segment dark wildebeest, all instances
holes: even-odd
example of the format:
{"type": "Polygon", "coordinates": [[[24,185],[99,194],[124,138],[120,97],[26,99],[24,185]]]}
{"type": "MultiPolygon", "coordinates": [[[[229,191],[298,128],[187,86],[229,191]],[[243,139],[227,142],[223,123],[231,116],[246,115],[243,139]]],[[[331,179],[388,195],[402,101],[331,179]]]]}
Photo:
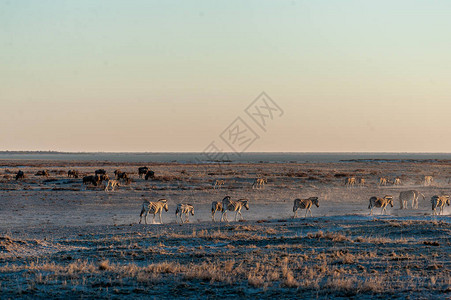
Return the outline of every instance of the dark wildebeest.
{"type": "Polygon", "coordinates": [[[49,177],[49,173],[48,170],[41,170],[43,171],[39,171],[34,175],[37,176],[42,176],[49,177]]]}
{"type": "Polygon", "coordinates": [[[139,177],[140,178],[141,178],[146,175],[149,170],[149,168],[147,167],[139,167],[138,171],[139,177]]]}
{"type": "Polygon", "coordinates": [[[95,176],[91,175],[89,176],[87,176],[83,177],[83,184],[88,185],[88,184],[92,184],[92,185],[96,186],[100,183],[100,179],[99,176],[95,176]]]}
{"type": "Polygon", "coordinates": [[[95,175],[105,175],[106,173],[107,172],[103,169],[99,169],[95,171],[95,175]]]}
{"type": "Polygon", "coordinates": [[[103,181],[108,181],[110,180],[109,176],[105,174],[106,175],[97,175],[95,176],[98,183],[101,183],[103,181]]]}
{"type": "Polygon", "coordinates": [[[78,178],[79,176],[79,172],[76,170],[70,170],[68,171],[68,175],[69,179],[71,177],[78,178]]]}
{"type": "Polygon", "coordinates": [[[128,179],[129,179],[129,177],[127,173],[125,172],[120,172],[116,174],[117,181],[118,180],[120,180],[121,179],[125,181],[128,179]]]}
{"type": "Polygon", "coordinates": [[[118,169],[114,171],[115,177],[116,179],[120,179],[118,177],[119,174],[124,173],[119,169],[118,169]]]}
{"type": "Polygon", "coordinates": [[[145,180],[148,180],[150,178],[154,178],[155,176],[153,175],[155,175],[154,171],[149,170],[146,174],[145,176],[145,180]]]}
{"type": "Polygon", "coordinates": [[[16,173],[16,178],[15,178],[16,180],[20,179],[24,179],[25,177],[25,175],[23,171],[19,170],[17,174],[16,173]]]}

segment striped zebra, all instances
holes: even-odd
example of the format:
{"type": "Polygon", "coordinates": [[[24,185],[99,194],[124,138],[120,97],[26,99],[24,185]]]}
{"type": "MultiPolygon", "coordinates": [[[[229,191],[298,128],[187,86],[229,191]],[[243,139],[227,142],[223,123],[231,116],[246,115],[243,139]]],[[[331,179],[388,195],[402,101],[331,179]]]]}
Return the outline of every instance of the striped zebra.
{"type": "Polygon", "coordinates": [[[181,224],[190,222],[189,221],[189,215],[190,213],[193,217],[194,215],[194,206],[190,204],[178,204],[176,208],[176,213],[175,211],[176,217],[176,221],[178,220],[177,217],[180,217],[181,224]],[[185,215],[185,220],[182,219],[182,216],[185,215]]]}
{"type": "Polygon", "coordinates": [[[297,216],[297,210],[300,209],[306,209],[306,212],[305,217],[307,217],[309,212],[311,213],[309,214],[313,217],[311,210],[311,208],[313,204],[319,207],[318,197],[311,197],[307,199],[295,199],[294,201],[293,210],[294,214],[293,218],[296,218],[297,216]]]}
{"type": "Polygon", "coordinates": [[[345,179],[345,186],[349,188],[350,187],[351,187],[355,186],[356,180],[356,178],[354,177],[349,177],[345,179]]]}
{"type": "Polygon", "coordinates": [[[431,176],[424,176],[424,185],[427,186],[431,185],[433,181],[433,177],[431,176]]]}
{"type": "Polygon", "coordinates": [[[371,197],[369,201],[369,204],[368,209],[371,209],[370,214],[371,216],[374,207],[381,208],[382,208],[381,213],[382,215],[385,211],[386,213],[386,207],[390,204],[392,208],[393,206],[393,197],[388,195],[387,195],[383,197],[385,198],[373,197],[371,197]]]}
{"type": "MultiPolygon", "coordinates": [[[[212,221],[215,222],[215,213],[217,212],[221,212],[223,208],[222,203],[217,201],[213,201],[215,202],[212,202],[211,210],[212,214],[212,221]]],[[[227,196],[227,197],[231,198],[228,196],[227,196]]]]}
{"type": "Polygon", "coordinates": [[[253,189],[258,188],[256,189],[263,188],[265,187],[263,186],[267,183],[267,179],[265,178],[256,178],[253,183],[252,186],[253,189]]]}
{"type": "Polygon", "coordinates": [[[395,185],[401,185],[401,180],[398,176],[396,179],[395,177],[394,184],[395,185]]]}
{"type": "Polygon", "coordinates": [[[444,209],[445,204],[449,206],[450,204],[450,196],[448,195],[444,195],[440,196],[436,195],[431,198],[432,209],[433,211],[433,215],[443,215],[444,209]],[[437,208],[439,208],[439,212],[437,212],[437,208]]]}
{"type": "Polygon", "coordinates": [[[214,189],[218,189],[216,188],[220,189],[225,183],[225,181],[223,180],[216,180],[214,184],[214,189]]]}
{"type": "Polygon", "coordinates": [[[141,224],[143,213],[144,215],[145,224],[147,224],[147,216],[149,213],[154,215],[152,223],[154,223],[156,214],[159,214],[160,222],[161,225],[162,223],[162,218],[161,216],[163,209],[167,212],[168,210],[167,200],[165,199],[161,199],[156,202],[150,202],[146,200],[144,201],[142,205],[142,209],[140,215],[140,219],[139,224],[141,224]]]}
{"type": "Polygon", "coordinates": [[[411,204],[413,209],[418,209],[418,201],[420,194],[423,198],[423,200],[425,200],[425,196],[421,193],[418,191],[414,190],[410,190],[408,191],[404,191],[400,192],[399,198],[400,206],[401,209],[407,209],[408,207],[408,203],[410,200],[412,204],[411,204]]]}
{"type": "Polygon", "coordinates": [[[388,178],[380,177],[379,180],[379,185],[385,185],[383,186],[387,185],[388,180],[386,179],[388,178]]]}
{"type": "Polygon", "coordinates": [[[248,211],[249,209],[248,199],[241,199],[237,201],[231,200],[230,197],[226,197],[223,201],[222,206],[222,212],[221,221],[225,221],[229,222],[227,218],[227,211],[234,211],[236,212],[235,217],[235,221],[237,221],[237,218],[238,214],[240,215],[243,220],[243,217],[241,213],[241,210],[244,206],[248,211]]]}

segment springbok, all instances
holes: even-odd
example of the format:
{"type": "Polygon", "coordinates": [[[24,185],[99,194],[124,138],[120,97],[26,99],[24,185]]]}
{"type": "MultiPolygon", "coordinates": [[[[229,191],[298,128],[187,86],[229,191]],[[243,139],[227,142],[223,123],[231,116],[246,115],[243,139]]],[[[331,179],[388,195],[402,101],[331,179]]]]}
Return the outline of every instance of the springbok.
{"type": "Polygon", "coordinates": [[[401,185],[401,179],[398,177],[396,177],[394,181],[394,185],[401,185]]]}
{"type": "Polygon", "coordinates": [[[356,180],[356,178],[354,177],[349,177],[345,179],[345,186],[349,188],[350,187],[351,187],[355,186],[356,180]]]}
{"type": "Polygon", "coordinates": [[[142,209],[140,215],[140,219],[139,224],[141,224],[143,214],[144,214],[145,224],[147,224],[147,216],[149,213],[154,215],[153,217],[153,221],[152,221],[154,224],[156,214],[159,214],[160,222],[161,225],[162,223],[162,218],[161,216],[163,209],[167,212],[168,210],[167,200],[165,199],[161,199],[156,202],[150,202],[146,200],[144,201],[142,205],[142,209]]]}
{"type": "Polygon", "coordinates": [[[365,183],[365,179],[364,178],[360,178],[359,181],[359,185],[360,187],[364,187],[366,182],[365,183]]]}
{"type": "Polygon", "coordinates": [[[105,191],[107,192],[109,191],[109,187],[111,187],[111,191],[114,191],[116,187],[120,186],[120,184],[118,180],[108,180],[105,185],[105,191]]]}
{"type": "Polygon", "coordinates": [[[212,217],[212,221],[215,222],[215,213],[221,211],[223,207],[221,202],[215,201],[213,202],[212,203],[211,209],[212,217]]]}
{"type": "Polygon", "coordinates": [[[225,183],[225,181],[223,180],[216,180],[214,184],[214,189],[218,189],[216,188],[220,189],[225,183]]]}
{"type": "Polygon", "coordinates": [[[226,197],[223,201],[222,206],[222,212],[221,221],[223,220],[229,222],[227,218],[227,211],[234,211],[236,212],[235,217],[235,221],[237,221],[237,218],[238,214],[240,215],[243,220],[243,217],[241,213],[241,210],[244,206],[248,211],[249,209],[248,199],[241,199],[237,201],[231,200],[230,201],[230,197],[226,197]]]}
{"type": "Polygon", "coordinates": [[[176,208],[176,213],[175,211],[176,217],[176,221],[178,220],[177,217],[180,217],[181,224],[190,222],[189,221],[189,215],[190,213],[193,217],[194,215],[194,209],[193,205],[189,204],[178,204],[176,208]],[[182,219],[182,216],[185,215],[185,220],[182,219]]]}
{"type": "Polygon", "coordinates": [[[263,188],[264,188],[264,184],[268,183],[266,178],[256,178],[253,183],[252,186],[253,189],[258,188],[256,189],[263,188]]]}
{"type": "Polygon", "coordinates": [[[424,176],[424,185],[427,186],[431,185],[433,181],[433,177],[431,176],[424,176]]]}
{"type": "Polygon", "coordinates": [[[421,193],[418,191],[414,190],[410,190],[408,191],[404,191],[400,192],[399,198],[400,206],[401,209],[407,209],[408,207],[408,202],[411,201],[411,205],[413,209],[418,209],[418,199],[420,195],[422,196],[425,201],[425,196],[421,193]]]}
{"type": "Polygon", "coordinates": [[[386,207],[390,204],[392,208],[393,206],[393,197],[391,196],[387,195],[383,197],[385,198],[373,197],[371,197],[369,201],[369,204],[368,209],[371,209],[370,214],[371,215],[372,215],[372,211],[374,207],[382,208],[381,214],[384,214],[382,213],[386,212],[386,207]]]}
{"type": "Polygon", "coordinates": [[[443,215],[444,209],[445,204],[449,206],[450,204],[450,196],[448,195],[444,195],[440,196],[436,195],[431,198],[432,209],[433,211],[433,215],[443,215]],[[439,208],[439,212],[437,212],[437,208],[439,208]]]}
{"type": "Polygon", "coordinates": [[[387,178],[382,177],[380,178],[379,179],[379,185],[385,185],[383,186],[387,185],[387,181],[388,182],[387,178]]]}
{"type": "Polygon", "coordinates": [[[307,216],[310,211],[311,216],[313,217],[311,210],[311,208],[313,204],[319,207],[318,197],[311,197],[307,199],[295,199],[294,201],[293,210],[294,214],[293,218],[296,218],[297,216],[297,210],[300,209],[306,209],[306,212],[305,217],[307,217],[307,216]]]}

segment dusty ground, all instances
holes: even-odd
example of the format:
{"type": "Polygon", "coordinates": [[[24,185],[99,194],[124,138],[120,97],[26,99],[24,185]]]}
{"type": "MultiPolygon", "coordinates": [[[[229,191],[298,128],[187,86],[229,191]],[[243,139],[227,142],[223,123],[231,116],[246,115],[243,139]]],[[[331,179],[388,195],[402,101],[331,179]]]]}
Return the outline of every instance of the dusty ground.
{"type": "Polygon", "coordinates": [[[449,298],[451,294],[451,242],[450,207],[446,207],[444,216],[431,216],[430,197],[436,194],[451,193],[451,164],[445,161],[367,162],[350,162],[315,164],[240,164],[200,166],[174,163],[149,165],[157,176],[156,180],[146,181],[137,177],[137,164],[100,162],[0,161],[0,248],[0,286],[2,298],[68,297],[73,298],[91,297],[112,298],[137,297],[163,298],[186,297],[196,298],[279,297],[345,298],[355,296],[361,298],[385,297],[396,298],[449,298]],[[66,179],[67,170],[74,169],[90,175],[98,168],[105,168],[111,176],[116,168],[132,173],[134,182],[109,193],[94,187],[83,188],[80,179],[66,179]],[[242,212],[246,222],[211,223],[210,205],[212,201],[220,201],[227,194],[234,199],[249,198],[250,210],[242,212]],[[163,214],[163,224],[137,225],[142,199],[154,200],[168,198],[169,212],[163,214]],[[320,207],[312,209],[313,217],[292,219],[293,198],[319,196],[320,207]],[[368,199],[372,196],[382,196],[392,194],[396,201],[386,216],[379,216],[380,209],[375,210],[376,216],[368,216],[368,199]],[[401,190],[419,189],[427,198],[420,198],[420,209],[400,210],[397,198],[401,190]],[[196,208],[190,224],[179,225],[175,223],[175,207],[177,203],[192,203],[196,208]],[[344,176],[364,177],[368,182],[365,187],[345,188],[344,176]],[[376,183],[380,176],[402,179],[403,185],[379,187],[376,183]],[[251,183],[258,176],[265,176],[269,181],[264,189],[252,190],[251,183]],[[25,171],[27,178],[22,181],[4,178],[15,175],[18,169],[25,171]],[[211,185],[217,178],[227,181],[222,189],[214,190],[211,185]],[[426,175],[434,176],[433,186],[423,186],[422,178],[426,175]],[[37,170],[50,170],[50,178],[34,177],[37,170]]]}

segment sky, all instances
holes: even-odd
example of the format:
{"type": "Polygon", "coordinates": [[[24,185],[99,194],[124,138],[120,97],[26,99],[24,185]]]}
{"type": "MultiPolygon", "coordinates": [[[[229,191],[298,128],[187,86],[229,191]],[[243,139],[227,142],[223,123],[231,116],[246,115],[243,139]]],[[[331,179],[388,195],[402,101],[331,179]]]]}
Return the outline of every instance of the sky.
{"type": "Polygon", "coordinates": [[[0,150],[29,150],[131,152],[200,152],[213,142],[225,152],[231,148],[220,136],[239,117],[259,137],[245,151],[296,152],[451,152],[451,115],[451,1],[264,1],[166,1],[134,0],[128,1],[0,0],[0,150]],[[262,128],[244,111],[264,91],[281,110],[262,128]]]}

